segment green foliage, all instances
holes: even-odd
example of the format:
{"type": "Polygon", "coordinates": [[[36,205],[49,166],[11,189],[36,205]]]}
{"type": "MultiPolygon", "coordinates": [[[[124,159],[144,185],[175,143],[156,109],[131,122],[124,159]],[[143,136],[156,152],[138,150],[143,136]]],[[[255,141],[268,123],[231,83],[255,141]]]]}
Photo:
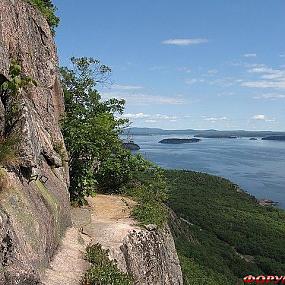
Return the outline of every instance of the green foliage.
{"type": "Polygon", "coordinates": [[[17,147],[19,142],[19,139],[15,137],[11,136],[7,138],[0,138],[0,166],[14,165],[17,164],[18,160],[18,151],[17,147]]]}
{"type": "MultiPolygon", "coordinates": [[[[170,190],[169,206],[173,209],[178,216],[188,221],[191,224],[183,223],[183,232],[176,232],[176,245],[180,255],[184,270],[185,278],[191,279],[191,272],[187,264],[195,263],[204,272],[212,272],[223,276],[222,280],[226,280],[224,284],[237,284],[241,278],[247,275],[272,274],[282,274],[285,270],[285,244],[284,240],[285,234],[285,212],[272,207],[263,207],[258,205],[255,198],[240,190],[236,185],[225,179],[201,173],[186,171],[166,171],[167,180],[170,190]]],[[[213,284],[208,280],[205,284],[213,284]]],[[[196,284],[193,280],[188,284],[196,284]]]]}
{"type": "Polygon", "coordinates": [[[99,93],[96,89],[96,84],[107,82],[111,71],[108,67],[102,64],[97,60],[90,58],[82,57],[84,58],[72,58],[73,69],[61,68],[61,75],[64,91],[66,112],[63,122],[62,129],[70,159],[70,174],[71,180],[70,191],[72,200],[79,204],[84,204],[84,197],[93,194],[96,189],[106,192],[116,192],[120,188],[121,184],[130,179],[130,173],[136,166],[136,162],[140,160],[131,155],[131,153],[123,148],[119,135],[127,120],[117,117],[124,111],[124,100],[111,99],[103,101],[99,93]]]}
{"type": "Polygon", "coordinates": [[[22,89],[32,84],[36,86],[37,85],[36,81],[32,79],[32,77],[22,75],[22,69],[20,65],[16,60],[12,60],[10,65],[9,72],[9,80],[5,81],[1,86],[1,90],[5,92],[6,91],[15,96],[16,96],[20,93],[21,89],[22,89]]]}
{"type": "Polygon", "coordinates": [[[162,226],[167,220],[167,211],[164,205],[164,204],[158,202],[154,200],[146,201],[139,200],[140,205],[133,210],[133,215],[135,219],[139,221],[142,225],[154,224],[158,226],[162,226]]]}
{"type": "Polygon", "coordinates": [[[180,255],[179,257],[181,264],[181,268],[183,273],[184,279],[184,284],[187,285],[234,285],[231,281],[227,280],[225,276],[195,262],[193,259],[180,255]]]}
{"type": "Polygon", "coordinates": [[[112,150],[107,158],[101,160],[100,169],[96,175],[96,179],[98,183],[100,190],[106,193],[122,193],[122,187],[127,184],[134,179],[137,173],[143,172],[149,167],[149,163],[140,155],[133,155],[130,151],[125,149],[122,145],[121,141],[119,139],[119,143],[117,143],[112,146],[112,150]]]}
{"type": "Polygon", "coordinates": [[[167,220],[168,216],[168,212],[164,204],[167,199],[168,195],[166,185],[165,178],[162,170],[151,163],[145,160],[145,169],[141,171],[136,172],[131,181],[121,190],[126,194],[134,198],[139,204],[134,208],[133,213],[132,213],[135,219],[139,221],[142,225],[155,224],[161,227],[167,220]]]}
{"type": "Polygon", "coordinates": [[[28,2],[34,6],[39,9],[39,11],[43,14],[52,30],[53,34],[55,33],[55,28],[59,25],[60,19],[55,15],[56,9],[51,0],[27,0],[28,2]]]}
{"type": "Polygon", "coordinates": [[[86,258],[92,265],[90,269],[86,272],[83,283],[85,285],[129,285],[133,284],[133,280],[131,276],[127,274],[120,271],[119,270],[115,261],[109,260],[108,255],[108,251],[103,249],[100,244],[94,244],[96,245],[89,246],[86,251],[86,258]]]}
{"type": "Polygon", "coordinates": [[[5,81],[0,87],[1,96],[7,101],[9,97],[9,102],[8,106],[5,111],[5,124],[4,135],[0,139],[0,165],[4,166],[17,164],[18,160],[18,152],[17,147],[20,140],[19,135],[11,135],[10,133],[14,124],[18,119],[20,115],[20,107],[18,101],[18,97],[22,89],[27,87],[32,84],[36,85],[36,82],[30,77],[22,75],[22,70],[20,64],[16,60],[12,60],[9,70],[9,80],[5,81]]]}
{"type": "Polygon", "coordinates": [[[53,148],[60,156],[63,163],[66,163],[68,160],[67,154],[65,148],[64,143],[61,141],[55,141],[57,142],[53,142],[53,148]]]}
{"type": "Polygon", "coordinates": [[[5,190],[9,189],[9,182],[7,172],[4,168],[0,167],[0,193],[5,190]]]}
{"type": "Polygon", "coordinates": [[[90,58],[72,58],[73,69],[61,68],[62,81],[64,90],[66,111],[62,126],[62,130],[69,155],[70,177],[70,191],[72,203],[76,205],[83,205],[85,201],[84,197],[91,195],[98,191],[105,193],[123,193],[133,196],[139,203],[132,214],[143,224],[154,223],[161,226],[166,220],[167,212],[163,203],[166,199],[166,186],[162,172],[147,161],[140,155],[133,155],[130,151],[125,149],[119,136],[123,128],[129,122],[125,119],[120,118],[124,110],[124,100],[111,99],[104,102],[96,88],[96,84],[107,82],[111,71],[107,66],[103,65],[97,60],[90,58]]]}

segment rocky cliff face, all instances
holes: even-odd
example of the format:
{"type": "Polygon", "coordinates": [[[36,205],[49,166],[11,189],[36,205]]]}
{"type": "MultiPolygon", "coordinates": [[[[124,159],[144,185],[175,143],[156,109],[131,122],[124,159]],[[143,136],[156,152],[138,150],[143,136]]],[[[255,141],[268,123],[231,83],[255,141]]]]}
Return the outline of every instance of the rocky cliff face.
{"type": "Polygon", "coordinates": [[[54,41],[47,22],[37,9],[21,0],[0,0],[0,85],[9,78],[9,68],[12,60],[16,60],[22,67],[23,74],[31,77],[37,82],[37,86],[32,86],[22,91],[18,98],[19,113],[7,130],[7,122],[11,108],[11,101],[8,94],[1,93],[0,108],[0,134],[2,138],[13,133],[20,137],[20,156],[17,164],[0,167],[0,284],[37,284],[39,274],[49,261],[55,251],[66,228],[70,223],[68,184],[68,173],[64,158],[66,153],[61,133],[59,127],[59,120],[64,108],[62,92],[58,77],[58,63],[54,41]]]}
{"type": "Polygon", "coordinates": [[[135,284],[139,284],[146,285],[150,284],[157,285],[183,285],[183,280],[180,265],[172,235],[168,226],[167,225],[160,229],[152,228],[140,230],[135,230],[127,235],[124,240],[120,250],[123,255],[123,262],[120,263],[121,268],[126,268],[125,271],[131,273],[135,279],[135,284]]]}
{"type": "MultiPolygon", "coordinates": [[[[79,224],[82,228],[82,232],[91,238],[91,243],[97,243],[101,244],[103,248],[108,249],[110,258],[116,260],[119,269],[130,274],[134,277],[134,284],[145,285],[183,285],[183,280],[180,265],[173,238],[169,228],[167,225],[159,229],[154,225],[150,225],[144,228],[138,227],[136,222],[130,216],[131,210],[135,203],[129,199],[114,195],[110,196],[98,195],[94,198],[89,198],[88,201],[90,206],[88,209],[91,214],[91,218],[88,222],[82,223],[81,219],[79,224]]],[[[82,213],[78,216],[82,217],[82,213]]]]}

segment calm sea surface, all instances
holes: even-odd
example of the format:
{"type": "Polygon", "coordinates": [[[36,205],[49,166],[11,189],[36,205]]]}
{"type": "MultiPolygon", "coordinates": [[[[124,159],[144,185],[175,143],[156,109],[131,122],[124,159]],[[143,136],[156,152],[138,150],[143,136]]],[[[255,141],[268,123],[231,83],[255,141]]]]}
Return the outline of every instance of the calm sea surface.
{"type": "MultiPolygon", "coordinates": [[[[162,139],[176,136],[134,136],[134,141],[139,144],[141,148],[140,152],[148,159],[165,168],[174,169],[184,169],[204,172],[224,177],[238,184],[246,191],[258,198],[266,198],[279,202],[279,207],[285,208],[285,142],[275,141],[261,141],[263,140],[252,141],[247,138],[231,139],[203,139],[198,143],[174,145],[162,144],[157,143],[162,139]]],[[[183,136],[178,137],[183,139],[183,136]]]]}

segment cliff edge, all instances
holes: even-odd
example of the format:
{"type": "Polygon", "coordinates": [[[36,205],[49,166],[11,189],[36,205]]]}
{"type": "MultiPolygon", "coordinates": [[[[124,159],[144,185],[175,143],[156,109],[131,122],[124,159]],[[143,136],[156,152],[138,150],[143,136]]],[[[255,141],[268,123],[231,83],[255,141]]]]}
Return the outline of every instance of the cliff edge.
{"type": "Polygon", "coordinates": [[[17,117],[9,119],[12,107],[9,94],[1,92],[0,109],[0,134],[2,138],[12,134],[20,137],[18,163],[14,165],[8,165],[0,168],[0,284],[38,284],[40,273],[50,260],[59,244],[62,236],[70,222],[68,185],[69,181],[65,147],[59,125],[59,119],[64,110],[63,93],[59,82],[58,67],[58,62],[54,40],[47,22],[40,12],[31,5],[21,0],[0,0],[0,85],[9,79],[9,69],[12,61],[16,60],[22,68],[23,76],[30,76],[37,82],[37,86],[32,86],[21,91],[17,102],[19,109],[17,117]],[[7,126],[9,120],[9,129],[7,126]]]}
{"type": "Polygon", "coordinates": [[[134,284],[145,285],[183,285],[183,280],[180,265],[172,235],[167,225],[159,229],[154,225],[150,225],[143,228],[138,226],[136,221],[131,218],[131,212],[136,202],[128,198],[116,195],[96,195],[96,198],[88,197],[88,205],[81,208],[73,208],[72,213],[73,227],[68,230],[63,243],[50,265],[42,277],[42,283],[45,285],[59,285],[63,284],[74,285],[80,285],[84,275],[89,266],[84,258],[85,252],[85,247],[89,244],[99,244],[105,249],[109,250],[109,258],[117,261],[117,265],[120,270],[133,276],[134,280],[134,284]]]}

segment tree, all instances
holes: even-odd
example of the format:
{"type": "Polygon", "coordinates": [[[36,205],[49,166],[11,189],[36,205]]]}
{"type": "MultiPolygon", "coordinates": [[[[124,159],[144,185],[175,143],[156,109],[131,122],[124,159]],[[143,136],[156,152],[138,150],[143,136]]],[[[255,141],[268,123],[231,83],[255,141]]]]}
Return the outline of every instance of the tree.
{"type": "Polygon", "coordinates": [[[59,24],[60,20],[56,15],[56,8],[52,2],[52,0],[26,0],[38,9],[43,15],[46,19],[50,27],[53,34],[55,33],[55,29],[59,24]]]}
{"type": "Polygon", "coordinates": [[[109,80],[111,69],[99,61],[92,58],[71,58],[73,69],[61,68],[61,76],[64,92],[65,103],[66,109],[62,127],[65,142],[70,158],[69,164],[71,181],[70,186],[71,199],[80,205],[84,204],[84,197],[93,194],[96,189],[107,192],[118,192],[121,186],[132,178],[132,173],[137,170],[143,168],[143,159],[139,156],[133,156],[128,150],[124,149],[119,135],[123,128],[129,121],[120,117],[124,110],[125,100],[111,99],[104,101],[96,89],[97,83],[105,83],[109,80]]]}

